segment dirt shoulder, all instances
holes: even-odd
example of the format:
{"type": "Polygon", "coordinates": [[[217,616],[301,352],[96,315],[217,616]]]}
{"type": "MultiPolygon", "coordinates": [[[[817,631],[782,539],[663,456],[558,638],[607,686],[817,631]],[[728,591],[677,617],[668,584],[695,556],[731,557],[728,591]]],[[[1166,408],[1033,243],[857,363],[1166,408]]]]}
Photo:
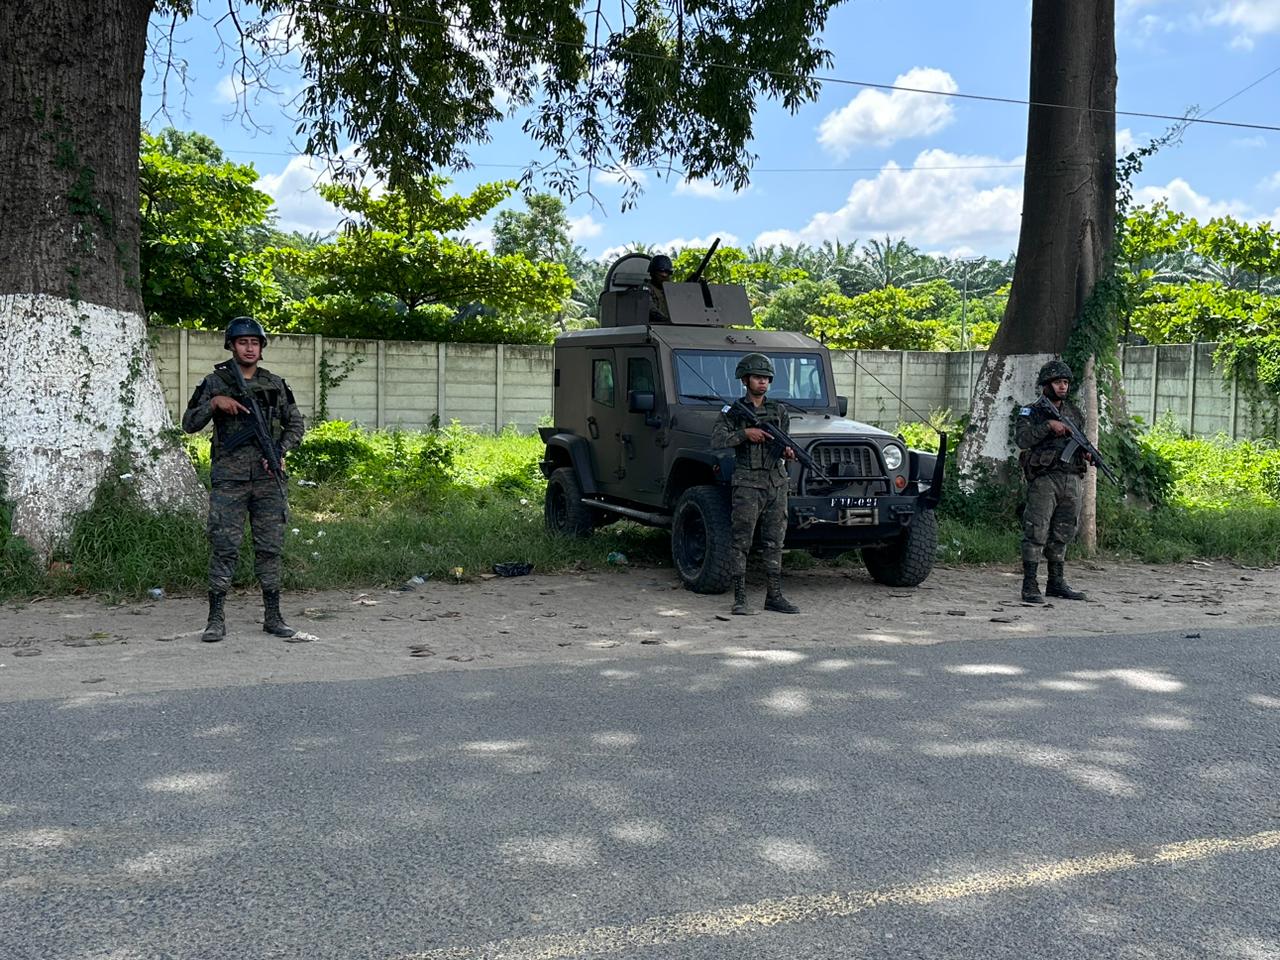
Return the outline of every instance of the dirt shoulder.
{"type": "MultiPolygon", "coordinates": [[[[1068,571],[1072,585],[1089,593],[1090,603],[1062,601],[1036,608],[1018,601],[1019,575],[1007,567],[938,567],[924,586],[897,590],[874,584],[863,571],[826,568],[790,574],[785,587],[803,614],[727,618],[729,597],[690,594],[664,569],[627,568],[601,573],[498,578],[460,584],[429,582],[413,590],[329,591],[285,596],[284,613],[311,641],[288,644],[260,632],[260,597],[249,592],[228,597],[229,637],[219,645],[198,642],[205,613],[204,597],[172,598],[115,606],[84,597],[27,602],[0,607],[0,701],[55,698],[95,700],[128,694],[217,686],[375,678],[446,669],[470,669],[538,662],[613,661],[651,656],[656,650],[698,653],[819,642],[857,648],[1044,635],[1114,634],[1274,624],[1280,622],[1280,569],[1248,569],[1224,563],[1165,566],[1102,562],[1074,564],[1068,571]]],[[[763,584],[752,578],[753,603],[762,601],[763,584]]]]}

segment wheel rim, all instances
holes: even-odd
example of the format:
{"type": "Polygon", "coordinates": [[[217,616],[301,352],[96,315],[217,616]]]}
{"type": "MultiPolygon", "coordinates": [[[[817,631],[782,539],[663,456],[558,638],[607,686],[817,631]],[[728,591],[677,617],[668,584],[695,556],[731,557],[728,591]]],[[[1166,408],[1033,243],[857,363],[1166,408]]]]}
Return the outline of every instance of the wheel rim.
{"type": "Polygon", "coordinates": [[[702,569],[706,556],[706,527],[700,511],[695,508],[686,508],[679,516],[678,561],[682,571],[691,576],[696,576],[702,569]]]}
{"type": "Polygon", "coordinates": [[[560,531],[565,531],[567,525],[568,511],[568,499],[563,489],[558,483],[548,486],[548,499],[550,519],[553,529],[560,531]]]}

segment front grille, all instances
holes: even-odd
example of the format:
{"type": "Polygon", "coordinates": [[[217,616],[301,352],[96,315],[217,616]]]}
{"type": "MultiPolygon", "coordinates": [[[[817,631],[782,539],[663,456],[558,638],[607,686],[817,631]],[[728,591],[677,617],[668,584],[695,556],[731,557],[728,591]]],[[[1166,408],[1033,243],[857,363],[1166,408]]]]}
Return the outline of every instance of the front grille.
{"type": "Polygon", "coordinates": [[[883,475],[875,449],[867,444],[849,443],[826,443],[815,445],[810,451],[810,455],[830,477],[855,478],[878,477],[883,475]]]}

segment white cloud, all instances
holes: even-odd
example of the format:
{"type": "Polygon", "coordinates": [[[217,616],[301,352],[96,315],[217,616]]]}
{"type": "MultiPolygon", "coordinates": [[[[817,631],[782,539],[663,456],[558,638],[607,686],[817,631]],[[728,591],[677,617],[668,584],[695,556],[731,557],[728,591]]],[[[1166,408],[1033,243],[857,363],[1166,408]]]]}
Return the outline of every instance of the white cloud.
{"type": "Polygon", "coordinates": [[[1280,190],[1280,170],[1265,178],[1260,185],[1265,190],[1280,190]]]}
{"type": "Polygon", "coordinates": [[[595,170],[592,174],[593,184],[623,187],[629,185],[629,178],[643,187],[648,183],[648,176],[645,171],[632,167],[623,166],[615,168],[595,170]]]}
{"type": "Polygon", "coordinates": [[[741,191],[735,191],[729,186],[718,186],[710,181],[702,180],[691,180],[684,178],[677,183],[674,191],[675,195],[687,195],[699,198],[723,201],[736,199],[748,192],[751,188],[747,187],[741,191]]]}
{"type": "Polygon", "coordinates": [[[1253,48],[1256,35],[1280,30],[1280,4],[1274,0],[1226,0],[1207,18],[1210,23],[1234,28],[1238,31],[1231,41],[1231,47],[1248,50],[1253,48]]]}
{"type": "MultiPolygon", "coordinates": [[[[933,133],[947,126],[953,118],[953,108],[949,98],[932,94],[894,90],[886,92],[874,89],[864,89],[842,108],[826,116],[819,127],[819,142],[838,156],[845,156],[858,147],[869,145],[885,147],[901,139],[933,133]]],[[[935,68],[915,67],[895,79],[894,86],[955,93],[959,86],[948,72],[935,68]]]]}
{"type": "Polygon", "coordinates": [[[1118,157],[1123,157],[1137,148],[1139,145],[1130,128],[1124,128],[1117,131],[1116,136],[1116,153],[1118,157]]]}
{"type": "Polygon", "coordinates": [[[1265,148],[1267,144],[1266,138],[1260,134],[1255,136],[1238,138],[1231,140],[1231,145],[1238,148],[1257,149],[1265,148]]]}
{"type": "Polygon", "coordinates": [[[257,188],[270,195],[275,202],[279,228],[288,231],[328,233],[336,229],[343,217],[343,213],[323,199],[315,190],[316,183],[330,180],[323,163],[313,158],[298,156],[292,159],[280,174],[264,174],[257,183],[257,188]]]}
{"type": "Polygon", "coordinates": [[[573,218],[569,222],[569,232],[571,237],[576,243],[600,235],[603,231],[603,225],[594,220],[589,213],[582,216],[573,218]]]}
{"type": "Polygon", "coordinates": [[[931,248],[963,248],[1003,256],[1016,245],[1021,213],[1021,170],[1008,165],[1021,163],[987,156],[962,156],[934,148],[920,152],[911,170],[890,161],[874,179],[859,179],[854,183],[843,206],[839,210],[815,213],[803,228],[766,231],[756,238],[757,245],[810,243],[839,239],[846,242],[879,235],[906,236],[911,243],[931,248]]]}
{"type": "Polygon", "coordinates": [[[235,72],[224,76],[217,82],[216,93],[219,101],[225,103],[236,103],[240,101],[244,88],[239,76],[235,72]]]}
{"type": "Polygon", "coordinates": [[[1213,201],[1209,198],[1196,192],[1187,181],[1176,177],[1164,186],[1144,186],[1134,191],[1135,204],[1149,205],[1162,200],[1171,208],[1203,222],[1218,216],[1230,216],[1240,219],[1257,219],[1245,204],[1238,201],[1213,201]]]}

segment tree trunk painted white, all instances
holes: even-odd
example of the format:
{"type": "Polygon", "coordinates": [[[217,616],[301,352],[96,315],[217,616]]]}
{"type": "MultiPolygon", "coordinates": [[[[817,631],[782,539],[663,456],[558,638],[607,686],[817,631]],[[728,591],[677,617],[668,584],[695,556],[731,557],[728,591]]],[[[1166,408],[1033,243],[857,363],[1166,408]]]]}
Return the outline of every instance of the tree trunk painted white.
{"type": "Polygon", "coordinates": [[[0,294],[0,448],[4,449],[6,498],[14,504],[13,527],[45,560],[68,531],[75,514],[89,506],[117,447],[130,455],[129,479],[146,505],[195,509],[206,500],[190,462],[173,433],[142,317],[137,313],[45,295],[0,294]]]}
{"type": "Polygon", "coordinates": [[[1041,366],[1056,355],[1048,353],[1026,354],[999,354],[990,351],[985,356],[972,399],[969,421],[958,452],[963,484],[970,490],[981,479],[984,471],[994,472],[1002,482],[1016,481],[1016,475],[1004,473],[1006,466],[1017,451],[1013,439],[1013,426],[1019,407],[1035,402],[1040,391],[1035,381],[1041,366]]]}
{"type": "Polygon", "coordinates": [[[1030,98],[1022,221],[1014,276],[1005,315],[988,351],[971,403],[970,421],[958,452],[960,472],[971,483],[986,470],[1004,473],[1012,449],[1009,420],[1016,407],[1036,399],[1035,373],[1046,360],[1063,353],[1110,255],[1115,219],[1115,65],[1114,0],[1032,0],[1030,98]]]}
{"type": "Polygon", "coordinates": [[[144,503],[156,506],[196,506],[204,499],[193,468],[173,436],[156,369],[148,348],[139,277],[138,151],[142,78],[148,20],[156,0],[45,0],[41,3],[0,2],[0,169],[0,359],[0,448],[4,448],[6,497],[15,504],[14,528],[45,559],[68,531],[75,514],[90,504],[116,449],[129,454],[131,479],[144,503]]]}

